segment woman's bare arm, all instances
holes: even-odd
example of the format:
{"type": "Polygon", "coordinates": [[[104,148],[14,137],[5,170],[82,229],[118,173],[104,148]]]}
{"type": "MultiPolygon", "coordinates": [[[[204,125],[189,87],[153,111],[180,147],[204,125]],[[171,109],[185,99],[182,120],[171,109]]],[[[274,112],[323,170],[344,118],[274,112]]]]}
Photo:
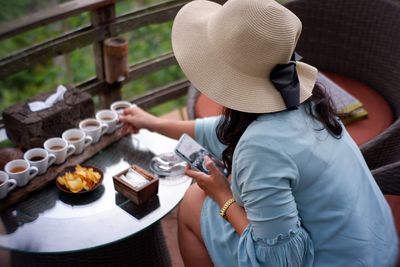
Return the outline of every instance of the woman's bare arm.
{"type": "Polygon", "coordinates": [[[186,121],[167,119],[157,117],[149,113],[138,107],[130,107],[132,108],[125,109],[123,114],[119,118],[124,124],[124,128],[128,131],[135,133],[139,130],[143,128],[159,133],[172,138],[177,139],[184,133],[188,134],[194,138],[195,132],[195,121],[186,121]]]}

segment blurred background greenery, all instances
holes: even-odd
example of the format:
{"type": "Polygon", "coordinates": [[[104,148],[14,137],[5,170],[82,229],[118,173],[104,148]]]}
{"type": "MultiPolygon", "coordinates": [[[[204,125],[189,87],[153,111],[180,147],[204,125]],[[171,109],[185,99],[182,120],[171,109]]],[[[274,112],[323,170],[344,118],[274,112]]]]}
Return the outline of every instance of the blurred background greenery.
{"type": "MultiPolygon", "coordinates": [[[[87,80],[95,76],[95,69],[92,46],[87,46],[71,53],[59,56],[43,64],[38,64],[33,67],[14,74],[0,81],[0,112],[14,103],[24,101],[40,93],[55,90],[58,84],[74,85],[87,80]]],[[[23,49],[57,37],[63,34],[89,25],[90,19],[88,12],[67,19],[41,27],[5,40],[0,41],[0,59],[18,52],[23,49]]],[[[133,64],[171,51],[170,33],[172,22],[156,25],[150,25],[122,35],[129,41],[129,63],[133,64]]],[[[164,85],[185,77],[178,66],[172,66],[124,85],[122,91],[124,99],[131,99],[136,96],[141,95],[149,89],[164,85]]],[[[0,25],[41,10],[48,9],[56,5],[68,4],[66,0],[0,0],[0,25]]],[[[116,5],[117,16],[160,2],[160,0],[117,0],[116,5]]],[[[185,104],[185,99],[181,98],[162,105],[151,110],[155,115],[160,115],[185,104]]]]}

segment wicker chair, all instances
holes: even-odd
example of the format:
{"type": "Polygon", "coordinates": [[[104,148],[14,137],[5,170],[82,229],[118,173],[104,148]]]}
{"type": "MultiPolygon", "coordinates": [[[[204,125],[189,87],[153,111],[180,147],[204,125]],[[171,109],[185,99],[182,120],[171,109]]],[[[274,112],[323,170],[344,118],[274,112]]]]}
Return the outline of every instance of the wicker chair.
{"type": "MultiPolygon", "coordinates": [[[[322,70],[333,72],[359,81],[373,88],[387,100],[391,107],[396,121],[389,128],[372,140],[361,146],[362,152],[371,170],[376,174],[378,170],[387,165],[397,162],[400,158],[400,59],[400,32],[397,27],[400,23],[400,2],[392,0],[334,0],[330,1],[310,0],[293,0],[286,3],[287,7],[299,17],[303,24],[303,31],[297,49],[306,61],[322,70]]],[[[396,175],[400,175],[400,169],[396,175]]]]}

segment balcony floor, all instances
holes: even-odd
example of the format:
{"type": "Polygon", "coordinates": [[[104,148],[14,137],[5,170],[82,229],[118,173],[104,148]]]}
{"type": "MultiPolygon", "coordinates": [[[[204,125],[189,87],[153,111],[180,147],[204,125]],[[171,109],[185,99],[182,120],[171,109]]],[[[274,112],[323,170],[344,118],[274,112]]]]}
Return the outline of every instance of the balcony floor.
{"type": "Polygon", "coordinates": [[[178,245],[177,232],[177,208],[170,213],[165,217],[162,220],[162,227],[171,259],[171,265],[174,267],[184,267],[184,266],[178,245]]]}

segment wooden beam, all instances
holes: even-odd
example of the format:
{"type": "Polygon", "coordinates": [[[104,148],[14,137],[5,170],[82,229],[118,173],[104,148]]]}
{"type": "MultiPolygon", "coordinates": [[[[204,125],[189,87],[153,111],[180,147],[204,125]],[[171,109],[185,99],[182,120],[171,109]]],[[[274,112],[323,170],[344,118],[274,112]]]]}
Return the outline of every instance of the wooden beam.
{"type": "Polygon", "coordinates": [[[106,32],[102,27],[96,28],[90,26],[54,39],[36,46],[32,47],[0,60],[0,79],[4,78],[11,74],[38,64],[43,63],[56,56],[68,53],[91,44],[94,42],[99,41],[105,38],[106,32]]]}
{"type": "Polygon", "coordinates": [[[177,64],[176,58],[175,57],[173,53],[171,52],[152,59],[140,62],[132,66],[130,66],[128,76],[124,83],[134,80],[149,74],[155,71],[160,70],[164,68],[172,65],[177,64]]]}
{"type": "MultiPolygon", "coordinates": [[[[123,82],[124,84],[149,74],[155,71],[160,70],[166,67],[176,64],[176,60],[173,53],[168,53],[161,56],[148,60],[141,62],[131,66],[130,67],[127,79],[123,82]]],[[[104,80],[100,80],[95,78],[77,85],[77,89],[78,88],[93,95],[100,94],[108,90],[110,85],[105,82],[104,80]]]]}
{"type": "Polygon", "coordinates": [[[14,36],[20,33],[28,31],[37,27],[46,25],[51,23],[57,21],[88,11],[100,8],[115,3],[115,0],[76,0],[74,1],[69,1],[63,4],[61,4],[53,8],[39,12],[27,15],[18,20],[0,24],[0,40],[14,36]]]}
{"type": "MultiPolygon", "coordinates": [[[[150,108],[185,95],[190,84],[189,80],[181,80],[155,89],[142,96],[129,100],[135,103],[146,109],[150,108]]],[[[99,81],[94,79],[80,85],[81,89],[91,93],[98,92],[103,90],[107,90],[108,83],[107,85],[104,81],[99,81]]]]}
{"type": "Polygon", "coordinates": [[[144,109],[148,109],[158,105],[177,98],[187,94],[188,87],[190,86],[190,82],[187,80],[181,80],[165,86],[155,89],[144,95],[133,99],[129,102],[132,102],[144,109]]]}
{"type": "Polygon", "coordinates": [[[148,7],[141,10],[130,13],[119,17],[110,27],[115,28],[116,33],[119,34],[131,31],[150,24],[157,24],[162,23],[173,20],[180,8],[189,1],[185,0],[173,0],[160,4],[148,7]]]}

